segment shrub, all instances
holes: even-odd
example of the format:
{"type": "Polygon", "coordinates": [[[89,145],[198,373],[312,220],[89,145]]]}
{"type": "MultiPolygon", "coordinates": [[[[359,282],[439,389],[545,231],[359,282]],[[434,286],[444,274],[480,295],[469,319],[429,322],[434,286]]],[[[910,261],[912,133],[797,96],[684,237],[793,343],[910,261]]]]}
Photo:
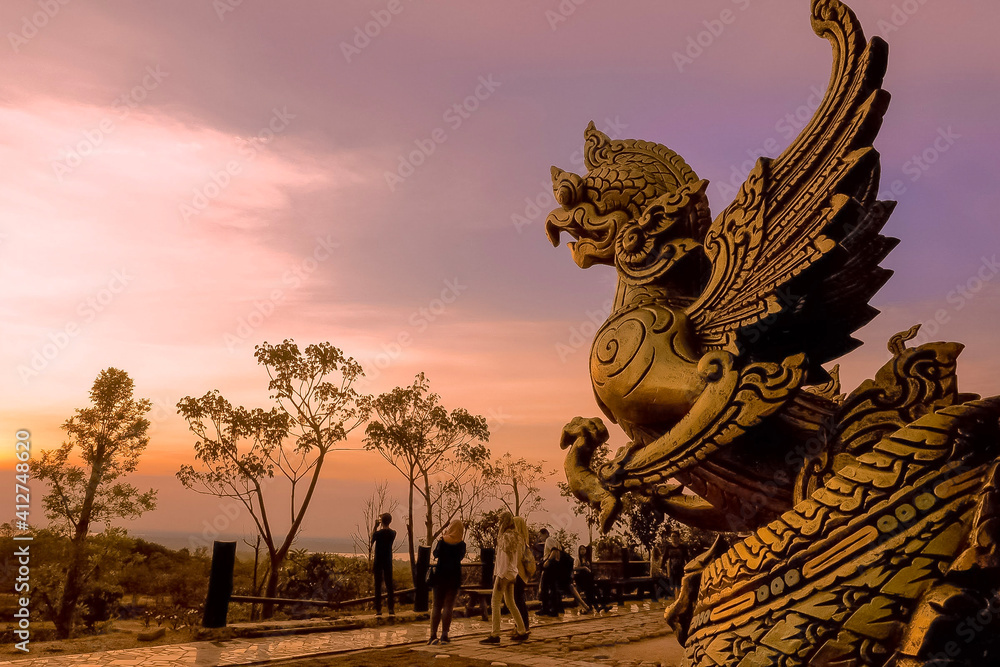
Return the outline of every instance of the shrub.
{"type": "MultiPolygon", "coordinates": [[[[329,601],[340,601],[362,597],[371,590],[372,575],[366,559],[362,557],[347,557],[334,554],[309,553],[290,556],[284,584],[280,588],[279,596],[297,599],[309,599],[329,601]]],[[[397,570],[394,575],[397,588],[403,587],[403,571],[397,570]]],[[[408,565],[405,565],[406,579],[410,579],[408,565]]]]}
{"type": "Polygon", "coordinates": [[[120,586],[108,584],[104,582],[100,582],[89,587],[85,592],[81,600],[83,607],[81,614],[81,619],[88,630],[92,632],[96,632],[97,626],[117,617],[119,606],[124,593],[120,586]]]}

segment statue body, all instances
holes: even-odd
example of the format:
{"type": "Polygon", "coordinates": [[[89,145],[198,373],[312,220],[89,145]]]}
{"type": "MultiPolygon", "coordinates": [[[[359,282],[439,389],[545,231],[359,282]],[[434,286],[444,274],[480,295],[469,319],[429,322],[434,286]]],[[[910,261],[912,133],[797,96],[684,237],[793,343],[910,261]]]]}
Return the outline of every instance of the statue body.
{"type": "Polygon", "coordinates": [[[667,616],[686,649],[686,665],[699,667],[783,665],[891,666],[1000,664],[999,633],[985,627],[954,647],[966,617],[1000,600],[1000,515],[997,465],[1000,455],[1000,400],[958,393],[956,373],[960,344],[936,343],[906,348],[917,327],[890,340],[891,360],[872,378],[844,397],[835,370],[823,366],[861,344],[850,335],[878,314],[867,303],[891,274],[878,265],[898,241],[880,235],[895,203],[878,201],[879,160],[873,144],[889,99],[881,88],[888,48],[880,39],[866,40],[854,13],[839,0],[812,0],[812,28],[833,44],[834,68],[828,92],[811,122],[779,158],[761,158],[731,205],[713,220],[704,194],[707,186],[681,158],[664,146],[639,140],[613,141],[590,125],[585,133],[586,176],[551,169],[558,208],[549,215],[545,230],[554,244],[567,232],[573,257],[581,267],[614,265],[619,280],[612,314],[595,335],[589,363],[597,405],[631,440],[611,461],[594,468],[593,453],[609,436],[602,419],[575,418],[563,430],[567,477],[576,496],[599,509],[603,530],[614,524],[626,492],[692,526],[744,533],[746,538],[727,549],[721,542],[687,565],[682,592],[667,616]]]}

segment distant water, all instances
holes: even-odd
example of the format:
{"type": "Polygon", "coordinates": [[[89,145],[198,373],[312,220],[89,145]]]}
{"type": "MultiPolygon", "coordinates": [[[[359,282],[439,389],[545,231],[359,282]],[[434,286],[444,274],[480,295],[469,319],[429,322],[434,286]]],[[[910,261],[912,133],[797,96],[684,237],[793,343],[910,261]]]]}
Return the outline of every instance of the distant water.
{"type": "MultiPolygon", "coordinates": [[[[152,531],[129,532],[131,536],[162,545],[175,550],[187,547],[191,549],[201,546],[208,547],[211,552],[211,541],[199,534],[183,532],[152,531]]],[[[305,549],[311,552],[334,553],[347,556],[354,555],[355,551],[353,540],[348,537],[318,537],[302,536],[294,542],[293,549],[305,549]]],[[[219,541],[237,541],[237,553],[252,553],[252,546],[248,546],[247,541],[252,545],[255,540],[244,535],[227,535],[223,534],[212,538],[219,541]]]]}

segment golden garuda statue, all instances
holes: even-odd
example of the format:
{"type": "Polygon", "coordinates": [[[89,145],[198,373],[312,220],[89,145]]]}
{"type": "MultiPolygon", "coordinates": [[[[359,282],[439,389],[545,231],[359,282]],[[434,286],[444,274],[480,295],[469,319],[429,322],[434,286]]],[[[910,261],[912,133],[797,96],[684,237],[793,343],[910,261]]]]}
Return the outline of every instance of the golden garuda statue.
{"type": "Polygon", "coordinates": [[[861,344],[851,335],[878,312],[867,303],[891,274],[879,265],[897,241],[879,234],[895,204],[877,200],[881,164],[873,145],[890,97],[881,87],[889,49],[878,37],[868,42],[854,13],[839,0],[812,0],[812,28],[833,45],[834,63],[829,89],[810,123],[778,159],[760,158],[731,205],[713,219],[705,194],[707,186],[681,157],[658,143],[612,140],[590,125],[585,132],[586,176],[552,169],[557,208],[546,220],[546,233],[555,246],[566,232],[573,258],[583,268],[602,263],[617,268],[618,282],[612,313],[594,337],[590,360],[593,389],[601,411],[631,439],[609,462],[598,464],[592,455],[609,437],[602,419],[575,418],[563,430],[567,477],[576,496],[598,510],[603,530],[613,525],[626,493],[691,526],[746,535],[729,549],[723,542],[687,565],[682,593],[666,615],[686,649],[686,665],[699,667],[1000,665],[1000,501],[997,463],[1000,450],[1000,399],[959,393],[955,367],[962,345],[942,342],[907,348],[917,327],[890,340],[891,361],[850,394],[842,396],[835,370],[823,367],[861,344]]]}

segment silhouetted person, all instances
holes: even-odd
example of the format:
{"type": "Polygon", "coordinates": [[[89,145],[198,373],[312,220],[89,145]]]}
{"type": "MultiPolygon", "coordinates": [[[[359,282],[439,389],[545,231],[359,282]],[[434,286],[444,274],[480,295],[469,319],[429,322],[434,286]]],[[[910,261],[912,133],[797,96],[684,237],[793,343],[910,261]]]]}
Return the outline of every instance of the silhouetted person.
{"type": "Polygon", "coordinates": [[[669,567],[667,559],[667,551],[658,546],[654,546],[651,550],[650,555],[650,577],[653,581],[654,589],[654,598],[658,597],[661,591],[665,597],[670,597],[672,593],[672,587],[669,580],[668,573],[669,567]]]}
{"type": "Polygon", "coordinates": [[[466,545],[464,541],[464,524],[459,520],[454,520],[444,532],[434,548],[433,555],[437,559],[433,585],[433,602],[431,618],[431,633],[427,644],[450,643],[449,633],[454,605],[461,586],[462,574],[461,563],[466,554],[466,545]],[[441,637],[438,641],[437,634],[439,623],[441,627],[441,637]]]}
{"type": "Polygon", "coordinates": [[[577,566],[574,570],[573,578],[576,586],[585,596],[590,609],[595,612],[608,610],[608,607],[604,599],[603,592],[597,584],[592,560],[586,545],[579,545],[577,566]]]}
{"type": "Polygon", "coordinates": [[[665,568],[673,595],[677,596],[680,590],[685,566],[688,559],[686,550],[681,542],[679,534],[673,532],[669,537],[664,552],[665,568]]]}
{"type": "Polygon", "coordinates": [[[563,612],[562,595],[560,588],[560,580],[562,576],[562,571],[560,567],[560,562],[562,547],[557,538],[549,533],[548,529],[543,528],[539,531],[539,535],[544,541],[542,564],[542,571],[540,581],[540,594],[541,608],[537,614],[541,616],[561,616],[563,612]]]}
{"type": "Polygon", "coordinates": [[[386,589],[388,612],[390,616],[394,615],[394,592],[392,568],[393,552],[393,544],[397,533],[389,528],[392,518],[390,514],[385,513],[380,516],[380,522],[376,524],[371,540],[374,545],[373,569],[374,577],[374,604],[376,616],[381,616],[382,598],[382,586],[384,581],[386,589]]]}

